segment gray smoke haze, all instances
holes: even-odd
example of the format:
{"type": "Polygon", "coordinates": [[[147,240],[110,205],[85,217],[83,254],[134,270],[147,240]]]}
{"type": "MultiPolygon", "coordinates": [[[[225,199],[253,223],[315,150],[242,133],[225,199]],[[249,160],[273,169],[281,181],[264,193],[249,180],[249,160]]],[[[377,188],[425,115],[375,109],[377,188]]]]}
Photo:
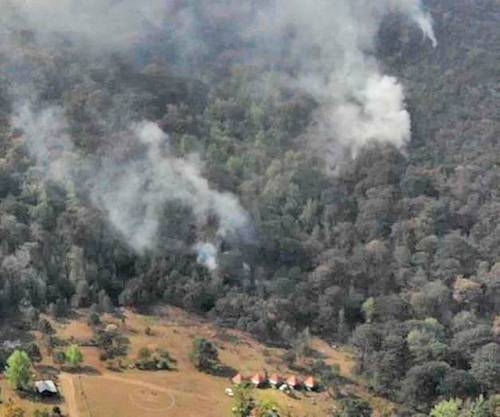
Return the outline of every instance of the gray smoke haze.
{"type": "Polygon", "coordinates": [[[104,209],[113,225],[129,239],[134,248],[141,250],[154,248],[162,209],[166,201],[178,201],[191,208],[200,225],[206,223],[209,215],[216,215],[219,220],[217,235],[222,238],[249,229],[249,218],[235,196],[229,193],[222,193],[211,189],[206,179],[201,176],[199,163],[194,155],[191,160],[172,157],[168,148],[168,136],[153,122],[142,122],[131,127],[130,132],[139,143],[145,146],[145,152],[138,158],[123,164],[105,157],[101,170],[96,176],[92,190],[92,198],[98,206],[104,209]]]}
{"type": "Polygon", "coordinates": [[[410,138],[410,116],[405,107],[404,89],[395,77],[384,74],[375,56],[377,35],[384,18],[391,13],[402,14],[418,26],[435,47],[437,43],[432,27],[432,18],[424,11],[420,0],[317,0],[311,3],[298,0],[276,0],[274,13],[261,12],[251,35],[263,37],[263,44],[268,38],[269,34],[278,39],[285,33],[294,33],[290,53],[297,63],[298,71],[289,81],[310,94],[321,104],[316,117],[316,126],[312,133],[313,141],[321,141],[321,153],[338,150],[337,145],[350,149],[354,156],[361,147],[372,141],[392,144],[401,148],[410,138]],[[312,56],[307,51],[315,51],[312,56]]]}
{"type": "MultiPolygon", "coordinates": [[[[59,182],[70,188],[82,187],[81,181],[87,178],[89,182],[84,185],[95,205],[105,212],[111,223],[130,245],[139,252],[154,248],[157,243],[160,217],[165,203],[169,201],[179,202],[191,208],[200,227],[207,222],[208,216],[215,215],[219,220],[216,236],[222,238],[248,233],[250,226],[249,217],[234,195],[211,189],[207,181],[200,173],[200,163],[194,155],[190,160],[172,157],[168,144],[168,137],[155,123],[146,121],[132,125],[126,133],[137,143],[144,147],[143,152],[137,152],[131,160],[120,161],[104,155],[100,160],[83,158],[77,154],[68,133],[69,127],[65,119],[63,109],[58,107],[48,107],[37,113],[28,103],[18,106],[12,117],[11,127],[22,131],[27,146],[39,167],[48,178],[59,182]]],[[[194,249],[200,254],[210,248],[210,259],[200,258],[200,262],[214,270],[216,265],[216,247],[208,244],[195,245],[194,249]]]]}
{"type": "Polygon", "coordinates": [[[76,41],[85,41],[85,45],[93,46],[97,49],[121,49],[127,47],[138,38],[162,27],[168,7],[166,2],[162,0],[136,1],[132,0],[121,1],[110,0],[1,0],[0,4],[2,9],[2,25],[7,28],[31,30],[36,33],[38,40],[48,43],[54,35],[58,34],[76,41]]]}
{"type": "MultiPolygon", "coordinates": [[[[320,104],[314,134],[335,151],[338,145],[351,149],[354,154],[369,141],[386,142],[402,147],[410,139],[410,117],[405,107],[404,89],[397,79],[384,73],[374,54],[378,32],[385,16],[395,13],[405,16],[422,30],[423,34],[435,47],[437,43],[432,26],[432,17],[424,10],[422,0],[316,0],[308,2],[301,0],[277,0],[265,2],[254,1],[245,3],[233,0],[214,0],[203,2],[184,2],[176,0],[151,0],[140,2],[133,0],[1,0],[3,13],[2,23],[7,26],[24,27],[34,31],[41,40],[54,33],[63,34],[73,39],[84,40],[96,50],[122,50],[133,47],[135,41],[144,39],[151,33],[168,33],[187,54],[201,54],[206,45],[206,34],[201,29],[200,15],[204,15],[203,25],[212,24],[215,29],[220,22],[235,21],[236,35],[254,43],[251,54],[255,60],[269,58],[274,54],[283,53],[279,46],[286,44],[288,59],[295,64],[294,76],[286,75],[286,82],[311,94],[320,104]]],[[[223,43],[227,39],[216,39],[212,41],[223,43]]]]}
{"type": "MultiPolygon", "coordinates": [[[[8,35],[9,31],[30,30],[39,44],[51,46],[55,39],[68,39],[84,53],[105,54],[128,51],[147,40],[150,35],[167,34],[184,56],[205,56],[210,53],[209,43],[225,45],[228,36],[217,39],[219,23],[233,22],[234,34],[251,45],[245,53],[244,62],[269,63],[283,84],[307,92],[319,105],[313,124],[307,132],[307,143],[328,159],[337,160],[347,149],[354,156],[369,142],[381,142],[403,147],[410,138],[410,116],[405,105],[404,87],[396,78],[385,73],[375,54],[378,32],[386,16],[394,13],[404,16],[420,29],[433,46],[437,45],[431,18],[420,0],[279,0],[243,2],[234,0],[216,0],[185,2],[176,0],[0,0],[2,32],[8,35]],[[288,71],[275,64],[276,57],[284,54],[294,71],[288,71]],[[213,26],[209,37],[204,30],[207,24],[213,26]]],[[[202,225],[212,213],[220,219],[218,235],[232,234],[249,227],[249,217],[233,195],[213,190],[200,173],[200,160],[175,158],[169,150],[168,137],[155,123],[148,120],[119,129],[144,149],[137,158],[122,163],[111,155],[82,161],[74,149],[62,107],[50,107],[35,112],[25,104],[17,106],[12,118],[12,126],[23,130],[31,153],[49,177],[64,182],[75,180],[75,165],[92,173],[87,185],[93,203],[106,213],[110,222],[137,251],[155,248],[162,207],[166,201],[179,201],[192,208],[198,222],[202,225]]],[[[202,241],[196,245],[199,261],[212,270],[216,265],[216,251],[213,243],[202,241]]],[[[0,41],[3,51],[11,52],[7,35],[0,41]]],[[[18,97],[17,102],[24,102],[25,97],[18,97]]]]}

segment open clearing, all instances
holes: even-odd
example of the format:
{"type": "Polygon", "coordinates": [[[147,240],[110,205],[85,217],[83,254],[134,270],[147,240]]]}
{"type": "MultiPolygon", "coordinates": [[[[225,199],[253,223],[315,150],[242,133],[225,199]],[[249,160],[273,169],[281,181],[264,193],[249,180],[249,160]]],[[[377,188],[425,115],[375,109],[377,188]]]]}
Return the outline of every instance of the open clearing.
{"type": "MultiPolygon", "coordinates": [[[[92,347],[82,347],[86,365],[94,370],[89,374],[76,374],[60,373],[58,382],[64,397],[61,407],[72,417],[230,417],[233,399],[225,395],[224,390],[232,385],[228,378],[213,376],[198,372],[190,362],[189,357],[193,339],[197,336],[205,337],[217,345],[221,362],[247,376],[264,371],[277,372],[285,376],[293,373],[282,361],[283,350],[265,347],[243,332],[231,330],[222,330],[199,318],[174,308],[161,308],[151,317],[127,311],[123,321],[111,316],[102,316],[102,322],[115,324],[119,332],[131,340],[128,358],[134,359],[142,347],[166,349],[177,362],[175,371],[150,371],[128,370],[121,372],[113,372],[106,368],[105,363],[99,360],[99,349],[92,347]]],[[[276,389],[254,390],[255,398],[276,402],[284,413],[288,411],[295,417],[320,417],[328,415],[334,403],[326,393],[298,393],[294,399],[276,389]]],[[[92,337],[92,331],[86,323],[87,313],[82,311],[79,317],[69,321],[51,321],[59,337],[86,345],[92,337]]],[[[352,379],[352,371],[355,365],[354,356],[340,349],[334,349],[325,342],[315,339],[311,346],[330,364],[338,364],[342,375],[352,379]]],[[[359,386],[353,385],[354,392],[372,402],[377,416],[392,406],[382,399],[371,397],[367,391],[359,386]]],[[[42,406],[24,400],[19,403],[29,411],[42,406]]],[[[50,358],[45,358],[42,365],[54,366],[50,358]]]]}

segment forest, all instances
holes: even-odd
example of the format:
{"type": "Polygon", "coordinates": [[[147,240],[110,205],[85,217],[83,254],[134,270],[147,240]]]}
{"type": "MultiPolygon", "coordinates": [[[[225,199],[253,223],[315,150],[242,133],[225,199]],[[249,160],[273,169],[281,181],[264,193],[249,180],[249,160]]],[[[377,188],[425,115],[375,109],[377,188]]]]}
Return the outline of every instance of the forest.
{"type": "MultiPolygon", "coordinates": [[[[3,320],[20,319],[29,328],[41,312],[64,318],[72,309],[89,308],[96,312],[113,312],[119,305],[144,310],[155,304],[170,304],[207,317],[219,325],[247,331],[269,345],[292,348],[305,332],[357,349],[360,375],[367,379],[371,390],[402,405],[401,416],[426,415],[440,400],[489,398],[500,391],[500,4],[497,0],[426,0],[424,5],[432,16],[437,45],[433,48],[407,19],[393,12],[383,17],[372,51],[381,69],[402,82],[411,121],[411,136],[402,147],[392,141],[368,141],[350,149],[340,141],[326,152],[317,119],[323,108],[318,96],[287,81],[298,71],[292,33],[280,51],[272,45],[263,57],[247,59],[254,46],[245,36],[235,36],[235,21],[222,14],[209,14],[199,1],[184,2],[193,8],[204,43],[202,51],[193,51],[170,33],[134,39],[126,49],[108,47],[98,50],[56,34],[50,41],[42,40],[35,29],[0,21],[12,30],[0,47],[0,316],[3,320]]],[[[312,49],[304,54],[322,54],[312,49]]]]}

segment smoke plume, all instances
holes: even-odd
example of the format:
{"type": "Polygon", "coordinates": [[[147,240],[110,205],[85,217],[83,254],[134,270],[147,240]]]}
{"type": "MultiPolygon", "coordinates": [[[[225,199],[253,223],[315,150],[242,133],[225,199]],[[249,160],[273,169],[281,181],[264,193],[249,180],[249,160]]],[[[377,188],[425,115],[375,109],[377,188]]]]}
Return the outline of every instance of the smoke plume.
{"type": "MultiPolygon", "coordinates": [[[[178,0],[0,0],[2,29],[1,52],[10,59],[27,59],[10,44],[10,33],[28,31],[36,44],[56,51],[62,40],[81,56],[108,56],[115,53],[132,55],[136,48],[153,48],[156,52],[166,50],[175,68],[175,59],[196,62],[209,62],[237,45],[242,51],[226,64],[254,63],[278,74],[280,81],[313,97],[318,104],[313,123],[307,133],[307,143],[313,148],[319,148],[322,154],[338,158],[348,150],[355,156],[360,148],[371,142],[385,142],[401,148],[410,140],[410,116],[405,105],[404,87],[395,77],[385,73],[375,54],[377,36],[385,17],[391,14],[400,14],[418,27],[433,46],[437,45],[430,15],[425,11],[421,0],[281,0],[242,2],[238,0],[204,0],[185,2],[178,0]]],[[[63,182],[74,181],[89,194],[93,203],[105,212],[110,222],[138,252],[157,246],[161,214],[165,202],[176,201],[191,208],[198,224],[203,226],[213,214],[218,218],[217,236],[239,235],[249,226],[248,216],[234,195],[213,190],[200,172],[201,162],[194,157],[183,159],[174,156],[170,150],[168,137],[152,120],[118,126],[117,141],[132,142],[136,148],[133,158],[120,159],[118,150],[113,148],[104,156],[82,156],[76,151],[64,116],[65,110],[60,103],[34,111],[29,104],[17,106],[12,118],[12,127],[24,130],[28,148],[39,165],[50,178],[63,182]],[[79,181],[81,172],[75,174],[75,167],[84,172],[85,182],[79,181]]],[[[194,246],[200,262],[212,270],[216,265],[216,247],[203,237],[194,246]]],[[[53,63],[53,78],[58,79],[57,71],[65,71],[53,63]]],[[[199,73],[203,73],[203,66],[191,65],[199,73]]],[[[16,97],[15,101],[23,103],[27,97],[16,97]]],[[[95,110],[96,118],[101,110],[95,110]]]]}
{"type": "MultiPolygon", "coordinates": [[[[432,27],[432,18],[424,11],[420,0],[317,0],[311,3],[298,0],[276,0],[273,12],[261,12],[249,36],[261,37],[261,43],[277,47],[273,39],[281,39],[280,45],[287,45],[286,53],[291,56],[296,65],[289,81],[315,98],[320,105],[316,118],[316,126],[312,133],[313,141],[322,140],[321,152],[338,149],[337,145],[351,150],[354,155],[366,144],[372,141],[390,143],[401,148],[410,138],[410,116],[405,107],[403,87],[394,76],[385,75],[375,55],[377,35],[384,18],[391,13],[402,14],[418,25],[434,47],[437,43],[432,27]]],[[[269,54],[283,53],[278,49],[270,50],[269,54]]]]}
{"type": "MultiPolygon", "coordinates": [[[[191,160],[173,157],[169,149],[168,137],[155,123],[146,121],[132,125],[124,134],[129,136],[135,145],[142,145],[142,150],[134,150],[133,158],[119,160],[119,149],[115,148],[101,158],[86,158],[78,155],[72,143],[63,109],[58,107],[49,107],[37,112],[28,104],[21,104],[14,113],[11,122],[12,129],[22,131],[28,149],[45,176],[72,188],[83,188],[89,193],[94,204],[106,213],[112,225],[135,250],[141,252],[155,247],[158,239],[159,223],[165,203],[171,201],[179,202],[191,209],[199,226],[203,226],[211,215],[216,216],[219,221],[215,237],[222,238],[239,237],[244,239],[249,237],[250,225],[249,217],[234,195],[213,190],[200,172],[199,163],[194,155],[191,160]]],[[[216,247],[207,243],[195,245],[201,263],[213,270],[216,265],[216,247]]]]}

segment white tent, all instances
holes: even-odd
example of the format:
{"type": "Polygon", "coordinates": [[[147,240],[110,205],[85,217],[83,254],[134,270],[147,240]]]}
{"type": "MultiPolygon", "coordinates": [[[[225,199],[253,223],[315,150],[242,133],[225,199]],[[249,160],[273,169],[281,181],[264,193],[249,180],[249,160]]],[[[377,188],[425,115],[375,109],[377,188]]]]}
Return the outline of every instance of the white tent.
{"type": "Polygon", "coordinates": [[[57,394],[58,392],[57,388],[54,382],[50,380],[42,380],[40,381],[36,381],[35,384],[36,391],[40,394],[47,394],[51,395],[53,394],[57,394]]]}

